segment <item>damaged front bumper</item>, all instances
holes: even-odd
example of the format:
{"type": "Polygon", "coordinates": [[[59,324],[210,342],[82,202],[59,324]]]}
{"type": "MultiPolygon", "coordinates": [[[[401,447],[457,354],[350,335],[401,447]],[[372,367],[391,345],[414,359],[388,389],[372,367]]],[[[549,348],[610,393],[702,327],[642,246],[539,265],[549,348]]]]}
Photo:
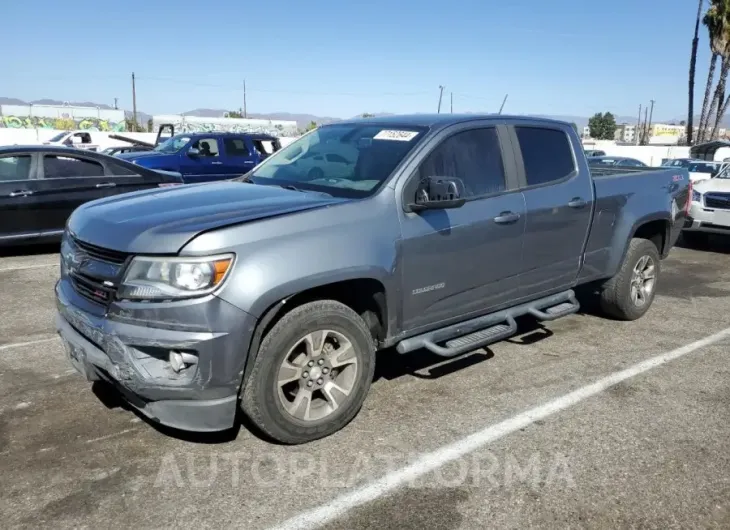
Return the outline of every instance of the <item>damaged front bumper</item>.
{"type": "Polygon", "coordinates": [[[87,300],[76,293],[69,281],[62,278],[56,285],[57,316],[56,326],[72,365],[89,381],[103,380],[113,385],[129,404],[151,419],[167,426],[188,431],[218,431],[234,426],[238,405],[238,393],[242,379],[249,342],[255,323],[253,317],[215,296],[185,301],[155,304],[115,301],[106,308],[87,300]],[[186,361],[183,368],[176,371],[170,363],[170,352],[180,353],[186,361]]]}

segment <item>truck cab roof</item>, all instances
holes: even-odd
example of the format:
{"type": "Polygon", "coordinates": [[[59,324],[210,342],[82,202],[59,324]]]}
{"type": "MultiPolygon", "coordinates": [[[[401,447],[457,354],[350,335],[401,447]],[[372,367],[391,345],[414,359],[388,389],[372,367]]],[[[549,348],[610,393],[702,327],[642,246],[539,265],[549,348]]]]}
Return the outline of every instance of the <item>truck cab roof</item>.
{"type": "Polygon", "coordinates": [[[452,125],[472,121],[482,121],[486,120],[515,122],[519,121],[540,122],[570,126],[568,122],[552,119],[527,116],[496,114],[452,114],[425,114],[393,115],[362,118],[356,118],[334,122],[326,125],[366,123],[381,125],[425,127],[434,128],[443,128],[452,125]]]}

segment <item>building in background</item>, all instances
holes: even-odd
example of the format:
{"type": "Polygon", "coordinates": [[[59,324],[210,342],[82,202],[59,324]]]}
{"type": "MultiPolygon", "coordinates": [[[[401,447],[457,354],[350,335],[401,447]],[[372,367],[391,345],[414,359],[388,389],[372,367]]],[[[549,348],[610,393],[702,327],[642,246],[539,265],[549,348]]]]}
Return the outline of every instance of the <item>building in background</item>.
{"type": "Polygon", "coordinates": [[[65,105],[49,105],[29,104],[27,105],[0,105],[0,128],[15,129],[82,130],[108,132],[120,132],[125,131],[125,116],[123,110],[105,109],[98,107],[88,107],[65,105]]]}
{"type": "Polygon", "coordinates": [[[637,139],[637,131],[636,125],[632,124],[623,123],[618,125],[614,134],[614,138],[616,142],[624,143],[635,144],[637,139]]]}

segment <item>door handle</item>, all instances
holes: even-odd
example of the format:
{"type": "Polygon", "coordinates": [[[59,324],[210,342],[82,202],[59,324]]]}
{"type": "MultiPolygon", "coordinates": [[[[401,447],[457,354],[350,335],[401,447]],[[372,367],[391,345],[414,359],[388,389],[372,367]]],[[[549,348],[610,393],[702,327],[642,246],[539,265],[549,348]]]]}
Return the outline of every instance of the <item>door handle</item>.
{"type": "Polygon", "coordinates": [[[101,183],[94,186],[97,188],[108,188],[115,187],[116,185],[116,183],[109,182],[107,183],[101,183]]]}
{"type": "Polygon", "coordinates": [[[11,192],[8,196],[12,198],[19,197],[24,197],[29,196],[33,194],[33,191],[27,190],[18,190],[11,192]]]}
{"type": "Polygon", "coordinates": [[[513,212],[505,211],[506,212],[501,212],[498,216],[494,217],[494,222],[498,224],[510,224],[515,222],[519,220],[520,215],[513,212]]]}
{"type": "Polygon", "coordinates": [[[569,207],[578,209],[586,206],[586,201],[579,197],[574,197],[568,204],[569,207]]]}
{"type": "Polygon", "coordinates": [[[214,161],[210,163],[213,165],[222,165],[222,162],[218,161],[214,161]]]}
{"type": "Polygon", "coordinates": [[[252,161],[244,161],[244,164],[249,165],[254,164],[254,162],[252,161]]]}

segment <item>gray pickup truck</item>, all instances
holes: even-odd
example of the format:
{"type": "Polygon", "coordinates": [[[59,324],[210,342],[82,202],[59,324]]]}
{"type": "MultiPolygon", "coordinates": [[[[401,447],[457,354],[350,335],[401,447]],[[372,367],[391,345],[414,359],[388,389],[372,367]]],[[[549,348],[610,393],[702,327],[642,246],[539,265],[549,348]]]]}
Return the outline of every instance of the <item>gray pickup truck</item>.
{"type": "Polygon", "coordinates": [[[590,168],[571,124],[551,120],[502,116],[417,115],[352,120],[320,127],[268,158],[244,176],[229,181],[131,193],[87,203],[71,214],[61,247],[61,277],[56,286],[57,326],[72,364],[90,381],[103,380],[114,386],[131,405],[156,422],[187,431],[219,431],[233,427],[240,411],[269,438],[288,444],[303,443],[332,434],[352,420],[362,406],[373,378],[376,350],[388,349],[394,355],[423,351],[447,358],[461,355],[517,333],[516,318],[525,315],[548,321],[579,311],[576,288],[596,297],[607,316],[627,320],[639,319],[649,308],[655,295],[662,262],[680,234],[691,200],[691,185],[685,168],[590,168]]]}

